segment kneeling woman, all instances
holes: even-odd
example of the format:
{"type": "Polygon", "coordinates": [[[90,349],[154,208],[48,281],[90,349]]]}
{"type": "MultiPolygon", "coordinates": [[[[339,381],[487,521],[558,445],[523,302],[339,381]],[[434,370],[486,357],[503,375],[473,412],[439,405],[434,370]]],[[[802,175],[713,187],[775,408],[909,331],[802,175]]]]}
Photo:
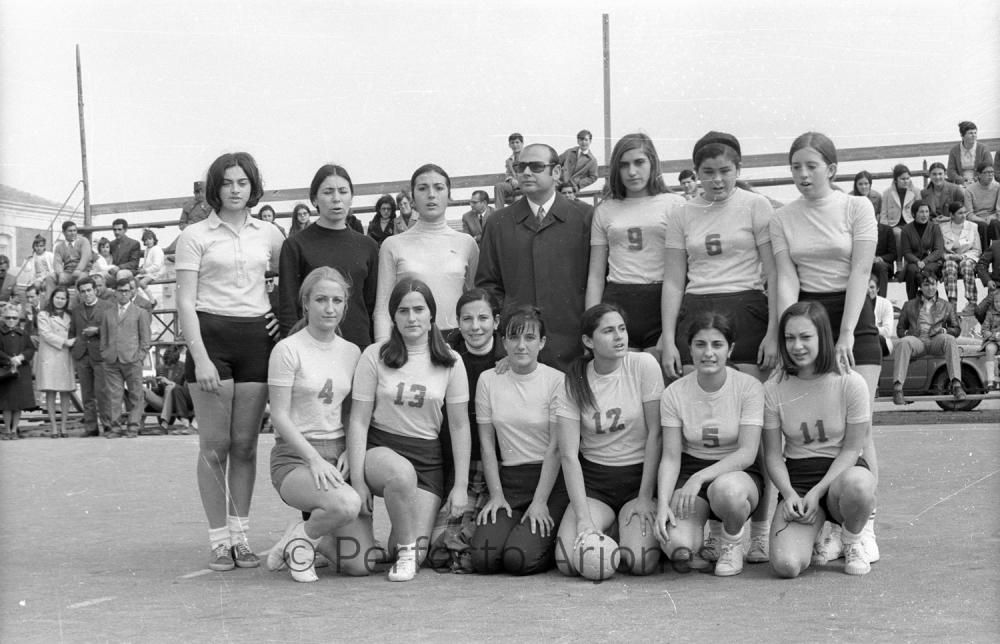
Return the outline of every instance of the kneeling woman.
{"type": "Polygon", "coordinates": [[[477,573],[493,573],[504,571],[518,576],[546,571],[552,564],[556,527],[569,503],[559,470],[560,466],[555,431],[557,398],[565,380],[562,373],[538,362],[538,354],[545,344],[545,327],[539,311],[533,307],[523,307],[512,314],[506,322],[503,334],[509,368],[502,375],[491,369],[480,375],[476,396],[476,412],[484,473],[491,497],[479,514],[472,540],[472,562],[477,573]],[[500,446],[502,466],[498,466],[496,439],[500,446]]]}
{"type": "Polygon", "coordinates": [[[361,508],[360,498],[346,480],[346,445],[342,410],[348,404],[354,370],[360,356],[359,348],[338,335],[338,329],[345,316],[350,289],[343,275],[334,268],[321,267],[311,271],[302,283],[299,297],[306,324],[304,329],[279,342],[270,356],[268,376],[272,423],[276,434],[271,456],[271,481],[285,503],[310,514],[308,520],[292,524],[268,555],[267,566],[273,570],[288,564],[295,581],[309,582],[318,580],[313,566],[314,550],[322,537],[335,533],[343,539],[361,508]]]}
{"type": "Polygon", "coordinates": [[[589,533],[602,533],[618,523],[621,567],[633,574],[648,574],[654,571],[660,555],[654,531],[655,513],[654,493],[660,446],[659,404],[663,388],[662,374],[656,359],[648,353],[629,352],[626,324],[619,307],[604,302],[588,309],[581,318],[581,331],[585,354],[572,362],[560,395],[558,410],[558,446],[570,504],[559,527],[557,566],[566,576],[579,574],[580,561],[574,561],[574,544],[589,533]]]}
{"type": "Polygon", "coordinates": [[[763,387],[756,378],[725,365],[733,351],[734,333],[727,318],[715,312],[703,312],[694,317],[688,329],[688,345],[696,371],[672,383],[664,392],[660,409],[663,443],[658,482],[657,536],[676,569],[707,568],[708,563],[695,554],[702,548],[705,524],[709,518],[722,522],[722,546],[715,569],[716,576],[738,575],[743,569],[743,526],[761,498],[764,479],[756,462],[763,419],[763,387]]]}
{"type": "Polygon", "coordinates": [[[833,337],[829,318],[822,304],[809,301],[793,304],[782,315],[779,326],[784,374],[766,383],[763,439],[768,473],[781,495],[773,518],[770,539],[770,558],[772,569],[781,577],[794,578],[810,565],[814,541],[825,520],[841,525],[846,574],[866,575],[871,569],[861,544],[861,532],[875,504],[876,480],[861,455],[871,420],[868,390],[864,378],[855,371],[837,372],[833,337]]]}
{"type": "Polygon", "coordinates": [[[437,511],[445,495],[445,477],[439,433],[442,425],[443,407],[447,409],[454,464],[454,485],[445,501],[453,516],[460,516],[467,504],[470,435],[467,405],[469,394],[465,368],[457,353],[449,349],[434,322],[438,307],[430,290],[421,280],[403,279],[391,290],[388,307],[393,320],[389,339],[369,346],[362,354],[354,378],[351,415],[347,440],[352,485],[361,498],[365,533],[359,540],[359,551],[365,554],[374,548],[371,518],[373,494],[383,496],[392,526],[390,541],[398,556],[388,575],[390,581],[411,581],[426,552],[437,511]]]}

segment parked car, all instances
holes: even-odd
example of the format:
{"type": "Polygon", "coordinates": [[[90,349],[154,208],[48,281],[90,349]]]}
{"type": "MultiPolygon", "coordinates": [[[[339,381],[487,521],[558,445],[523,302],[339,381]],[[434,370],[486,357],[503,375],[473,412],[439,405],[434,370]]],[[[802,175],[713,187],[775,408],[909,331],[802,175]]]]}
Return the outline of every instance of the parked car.
{"type": "MultiPolygon", "coordinates": [[[[922,396],[949,396],[949,380],[944,358],[939,356],[922,356],[911,360],[903,388],[904,395],[908,398],[918,398],[922,396]]],[[[982,350],[962,355],[961,376],[962,385],[967,394],[985,394],[986,370],[985,354],[982,350]]],[[[894,358],[890,355],[883,358],[882,367],[876,393],[877,397],[891,397],[893,393],[894,375],[894,358]]],[[[949,400],[939,400],[935,401],[940,408],[951,411],[968,411],[976,408],[980,404],[980,399],[966,399],[961,401],[949,400]]]]}

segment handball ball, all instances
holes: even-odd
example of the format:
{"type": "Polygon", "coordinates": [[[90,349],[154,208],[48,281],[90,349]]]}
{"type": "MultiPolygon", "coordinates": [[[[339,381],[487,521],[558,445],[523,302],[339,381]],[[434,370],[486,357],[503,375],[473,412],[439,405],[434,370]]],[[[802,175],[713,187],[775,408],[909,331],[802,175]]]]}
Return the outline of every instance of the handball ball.
{"type": "Polygon", "coordinates": [[[588,580],[597,581],[606,580],[613,576],[618,566],[620,559],[618,544],[611,538],[605,535],[594,533],[590,533],[583,538],[575,550],[574,557],[581,575],[588,580]]]}

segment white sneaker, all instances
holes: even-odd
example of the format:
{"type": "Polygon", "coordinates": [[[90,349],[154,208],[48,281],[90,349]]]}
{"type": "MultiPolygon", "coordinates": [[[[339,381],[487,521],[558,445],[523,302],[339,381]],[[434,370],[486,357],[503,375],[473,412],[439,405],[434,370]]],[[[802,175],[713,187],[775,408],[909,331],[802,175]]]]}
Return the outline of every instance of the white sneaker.
{"type": "Polygon", "coordinates": [[[296,582],[307,583],[315,582],[319,579],[314,567],[315,551],[311,544],[302,539],[300,546],[297,542],[294,552],[290,553],[291,562],[289,566],[291,576],[296,582]]]}
{"type": "Polygon", "coordinates": [[[844,553],[844,549],[842,541],[842,530],[841,526],[830,524],[830,528],[828,532],[824,529],[820,534],[826,533],[825,537],[814,545],[814,550],[812,558],[812,563],[821,565],[840,558],[844,553]]]}
{"type": "Polygon", "coordinates": [[[713,573],[717,576],[732,576],[740,574],[743,570],[744,558],[744,552],[742,540],[735,542],[726,542],[722,544],[721,551],[713,573]]]}
{"type": "Polygon", "coordinates": [[[874,530],[874,521],[869,519],[866,523],[861,533],[861,538],[860,542],[865,554],[868,563],[874,563],[880,560],[880,553],[874,530]]]}
{"type": "Polygon", "coordinates": [[[275,543],[268,553],[265,564],[269,571],[277,571],[286,568],[285,551],[290,541],[294,538],[296,530],[303,522],[300,520],[289,524],[279,541],[275,543]]]}
{"type": "Polygon", "coordinates": [[[864,575],[870,572],[871,568],[870,564],[866,561],[866,555],[860,542],[844,544],[844,554],[845,562],[844,573],[851,575],[864,575]]]}
{"type": "Polygon", "coordinates": [[[769,561],[769,535],[756,536],[751,537],[749,547],[746,558],[746,561],[750,563],[763,563],[769,561]]]}
{"type": "Polygon", "coordinates": [[[721,540],[710,533],[705,539],[702,547],[697,554],[703,559],[710,562],[713,562],[718,560],[720,556],[721,546],[721,540]]]}
{"type": "Polygon", "coordinates": [[[412,580],[417,575],[416,561],[414,557],[407,556],[398,558],[388,572],[388,580],[394,582],[403,582],[412,580]]]}

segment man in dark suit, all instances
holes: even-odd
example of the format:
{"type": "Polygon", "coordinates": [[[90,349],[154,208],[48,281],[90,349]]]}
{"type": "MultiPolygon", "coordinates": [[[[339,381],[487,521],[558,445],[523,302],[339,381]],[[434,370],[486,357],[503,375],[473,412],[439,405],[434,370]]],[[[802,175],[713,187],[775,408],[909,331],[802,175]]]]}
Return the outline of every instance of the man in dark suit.
{"type": "Polygon", "coordinates": [[[113,263],[109,268],[109,283],[117,279],[117,271],[122,270],[129,270],[134,274],[138,272],[139,265],[142,254],[141,245],[138,241],[127,236],[128,222],[121,217],[113,221],[112,228],[115,238],[110,243],[110,251],[113,263]]]}
{"type": "Polygon", "coordinates": [[[70,335],[77,339],[71,350],[80,384],[84,415],[85,436],[99,436],[98,417],[106,430],[111,428],[107,396],[104,364],[101,354],[100,331],[101,323],[108,309],[115,308],[109,303],[102,300],[97,296],[95,284],[91,277],[83,277],[76,284],[79,300],[77,304],[71,311],[70,335]]]}
{"type": "Polygon", "coordinates": [[[488,205],[488,194],[482,190],[477,190],[472,193],[470,200],[470,210],[462,215],[462,228],[465,233],[471,235],[478,244],[481,244],[483,226],[487,218],[493,214],[494,209],[488,205]]]}
{"type": "Polygon", "coordinates": [[[534,144],[525,147],[515,165],[518,181],[525,198],[497,211],[486,220],[475,284],[492,292],[501,303],[505,315],[522,305],[536,305],[542,310],[547,329],[547,343],[540,355],[541,362],[564,371],[572,360],[581,354],[580,331],[590,254],[590,232],[593,208],[583,201],[570,201],[555,191],[561,172],[556,151],[548,145],[534,144]]]}
{"type": "Polygon", "coordinates": [[[590,148],[592,134],[587,130],[581,130],[577,135],[578,146],[567,150],[560,155],[559,160],[562,169],[561,174],[563,181],[573,184],[578,192],[596,181],[598,177],[598,164],[596,158],[590,148]]]}
{"type": "Polygon", "coordinates": [[[134,286],[131,281],[123,280],[116,285],[116,306],[107,309],[101,323],[100,332],[101,356],[104,362],[111,423],[111,430],[105,434],[105,438],[117,438],[123,435],[120,418],[124,389],[127,388],[130,403],[127,427],[124,436],[137,437],[144,409],[142,375],[143,361],[151,344],[150,331],[151,317],[149,311],[135,305],[132,301],[134,286]]]}
{"type": "Polygon", "coordinates": [[[893,228],[885,224],[877,223],[877,242],[875,255],[872,266],[871,274],[875,276],[877,281],[877,292],[879,296],[886,298],[889,275],[895,275],[894,263],[897,258],[897,250],[893,228]]]}

